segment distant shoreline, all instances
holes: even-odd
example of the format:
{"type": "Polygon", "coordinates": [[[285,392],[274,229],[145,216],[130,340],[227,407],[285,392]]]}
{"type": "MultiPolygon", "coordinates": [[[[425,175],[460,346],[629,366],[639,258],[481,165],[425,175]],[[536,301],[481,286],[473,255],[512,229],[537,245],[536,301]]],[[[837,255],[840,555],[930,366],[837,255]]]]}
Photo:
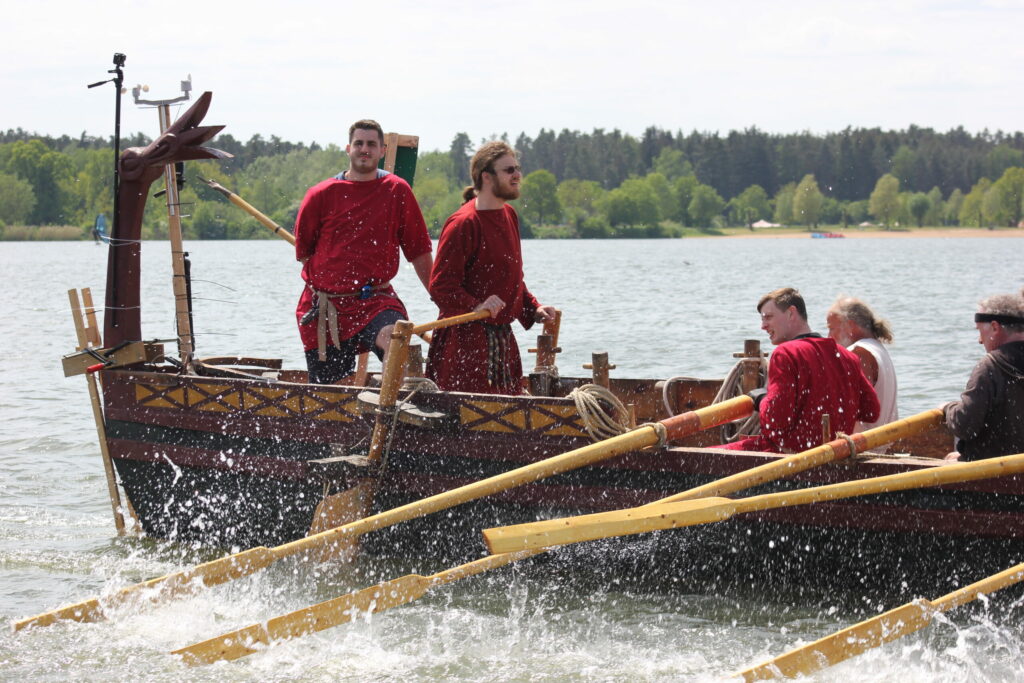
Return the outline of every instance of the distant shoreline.
{"type": "MultiPolygon", "coordinates": [[[[1024,238],[1024,228],[1000,228],[996,229],[951,227],[947,228],[905,228],[889,231],[877,227],[840,229],[824,227],[812,232],[839,234],[844,238],[857,239],[871,238],[890,239],[925,238],[1024,238]]],[[[800,228],[765,228],[752,231],[745,228],[730,227],[714,233],[703,233],[687,227],[687,233],[677,238],[654,237],[633,239],[648,239],[653,241],[669,239],[810,239],[812,231],[800,228]]],[[[44,226],[43,231],[51,233],[26,239],[26,231],[20,227],[17,236],[7,235],[0,229],[0,243],[11,242],[93,241],[92,235],[81,234],[83,229],[72,226],[44,226]],[[81,236],[70,237],[72,231],[81,236]]],[[[539,237],[527,238],[533,240],[566,239],[582,239],[573,237],[539,237]]],[[[237,241],[258,240],[274,240],[272,236],[248,237],[237,241]]],[[[167,237],[152,237],[145,240],[160,241],[167,237]]],[[[597,239],[613,242],[618,238],[608,237],[597,239]]],[[[190,241],[205,241],[192,238],[186,238],[190,241]]]]}
{"type": "MultiPolygon", "coordinates": [[[[888,231],[877,229],[862,229],[833,230],[823,229],[817,232],[840,234],[845,238],[855,239],[870,238],[893,239],[920,238],[1024,238],[1024,229],[1006,228],[992,230],[983,228],[916,228],[888,231]]],[[[784,229],[780,230],[766,228],[755,231],[729,232],[723,235],[699,235],[703,238],[774,239],[811,239],[811,232],[806,230],[793,231],[784,229]]]]}

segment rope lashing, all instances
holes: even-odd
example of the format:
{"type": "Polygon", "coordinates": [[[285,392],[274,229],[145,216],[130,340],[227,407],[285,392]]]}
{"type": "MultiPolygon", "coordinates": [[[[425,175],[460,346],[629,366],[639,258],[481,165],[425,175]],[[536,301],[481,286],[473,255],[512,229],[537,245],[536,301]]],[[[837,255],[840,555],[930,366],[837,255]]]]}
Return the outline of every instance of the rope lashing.
{"type": "Polygon", "coordinates": [[[840,438],[845,440],[850,450],[849,456],[852,457],[858,454],[857,446],[854,440],[850,435],[840,431],[836,433],[836,437],[840,438]]]}
{"type": "Polygon", "coordinates": [[[660,422],[649,422],[641,425],[638,427],[650,427],[654,429],[658,440],[658,442],[655,447],[660,450],[665,446],[668,440],[668,435],[666,425],[660,422]]]}

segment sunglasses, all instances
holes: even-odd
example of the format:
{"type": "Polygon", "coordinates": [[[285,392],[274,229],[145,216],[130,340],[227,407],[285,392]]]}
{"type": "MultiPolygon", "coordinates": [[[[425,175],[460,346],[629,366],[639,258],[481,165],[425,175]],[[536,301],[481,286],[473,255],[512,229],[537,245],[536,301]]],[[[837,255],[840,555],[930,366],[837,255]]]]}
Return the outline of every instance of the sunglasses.
{"type": "Polygon", "coordinates": [[[509,175],[512,175],[523,170],[520,165],[515,165],[493,170],[492,169],[491,173],[495,173],[499,171],[509,175]]]}

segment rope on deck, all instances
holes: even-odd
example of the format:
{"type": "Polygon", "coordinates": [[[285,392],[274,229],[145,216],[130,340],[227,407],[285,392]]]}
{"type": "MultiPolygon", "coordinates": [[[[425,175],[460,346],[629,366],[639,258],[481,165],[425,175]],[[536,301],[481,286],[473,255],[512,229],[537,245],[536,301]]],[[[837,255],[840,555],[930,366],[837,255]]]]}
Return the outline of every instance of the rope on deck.
{"type": "MultiPolygon", "coordinates": [[[[760,430],[759,415],[755,410],[748,417],[722,425],[721,432],[723,443],[730,443],[752,435],[758,434],[760,430]]],[[[711,404],[719,403],[742,394],[741,385],[744,360],[735,364],[723,381],[721,386],[711,404]]],[[[684,381],[697,381],[695,377],[675,376],[665,381],[662,388],[663,403],[668,415],[675,415],[680,411],[673,404],[671,398],[671,387],[673,383],[684,381]]],[[[759,386],[764,387],[766,382],[768,362],[766,358],[762,358],[760,362],[759,379],[759,386]]]]}
{"type": "Polygon", "coordinates": [[[610,390],[596,384],[587,384],[573,390],[569,395],[573,400],[588,433],[593,441],[600,441],[626,432],[634,428],[629,417],[629,412],[625,406],[610,390]]]}

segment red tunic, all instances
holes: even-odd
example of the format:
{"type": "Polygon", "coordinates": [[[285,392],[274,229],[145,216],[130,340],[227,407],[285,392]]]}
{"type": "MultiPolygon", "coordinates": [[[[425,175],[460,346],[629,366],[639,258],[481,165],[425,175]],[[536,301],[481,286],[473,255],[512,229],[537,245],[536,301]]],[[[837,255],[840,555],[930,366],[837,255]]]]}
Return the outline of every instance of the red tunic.
{"type": "Polygon", "coordinates": [[[799,452],[820,445],[822,441],[822,414],[829,414],[831,430],[829,440],[834,439],[837,432],[853,433],[856,421],[872,422],[878,419],[880,406],[875,390],[864,375],[858,357],[830,338],[806,337],[782,343],[772,352],[768,373],[767,394],[761,402],[759,411],[761,434],[721,447],[731,449],[776,452],[799,452]]]}
{"type": "MultiPolygon", "coordinates": [[[[431,250],[432,245],[418,205],[409,185],[397,175],[389,174],[371,181],[354,181],[331,178],[310,188],[299,209],[295,229],[297,259],[309,258],[302,270],[302,279],[313,288],[335,294],[357,292],[365,285],[379,285],[389,282],[398,272],[400,247],[409,262],[431,250]]],[[[392,288],[365,299],[348,297],[331,300],[338,310],[339,336],[344,340],[356,335],[380,312],[391,309],[407,316],[404,306],[392,288]]],[[[310,323],[298,326],[305,350],[317,348],[317,324],[315,316],[310,323]]],[[[304,289],[296,310],[296,319],[300,319],[312,307],[312,292],[308,286],[304,289]]]]}
{"type": "Polygon", "coordinates": [[[532,327],[534,313],[540,304],[523,283],[522,260],[518,219],[514,209],[507,205],[500,209],[480,211],[475,208],[475,200],[470,200],[449,218],[442,231],[428,289],[443,318],[472,311],[490,295],[497,295],[506,305],[495,318],[436,331],[429,350],[426,374],[444,390],[499,394],[521,394],[522,367],[518,347],[506,326],[518,319],[525,329],[532,327]],[[488,382],[488,335],[486,326],[498,327],[499,337],[506,341],[502,361],[505,379],[494,384],[488,382]]]}

